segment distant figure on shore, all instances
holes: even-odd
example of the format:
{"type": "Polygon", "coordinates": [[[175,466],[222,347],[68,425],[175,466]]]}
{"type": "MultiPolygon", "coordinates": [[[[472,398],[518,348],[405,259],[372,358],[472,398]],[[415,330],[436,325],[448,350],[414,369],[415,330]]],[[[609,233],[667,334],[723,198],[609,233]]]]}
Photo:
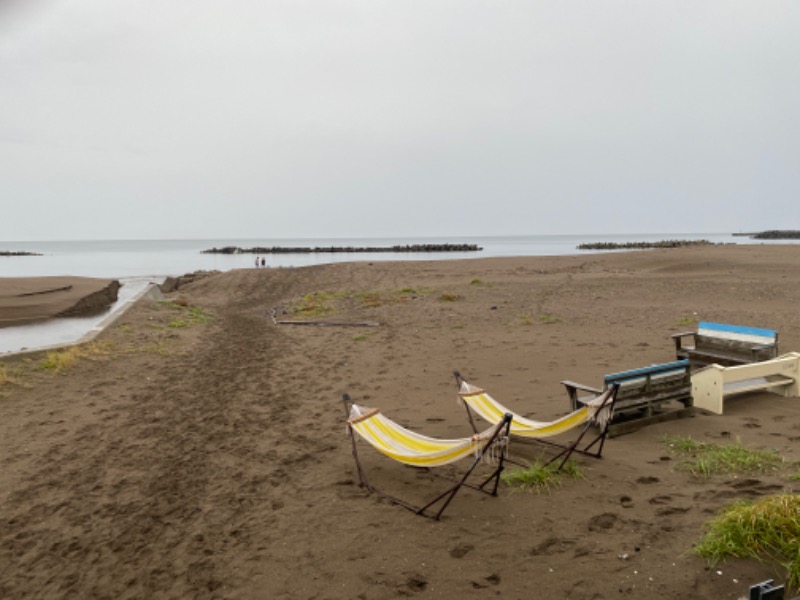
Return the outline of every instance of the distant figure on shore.
{"type": "Polygon", "coordinates": [[[261,259],[261,266],[262,268],[266,268],[266,260],[263,256],[261,259]]]}
{"type": "Polygon", "coordinates": [[[259,268],[259,262],[260,264],[259,257],[256,257],[255,260],[255,267],[258,268],[259,268]]]}

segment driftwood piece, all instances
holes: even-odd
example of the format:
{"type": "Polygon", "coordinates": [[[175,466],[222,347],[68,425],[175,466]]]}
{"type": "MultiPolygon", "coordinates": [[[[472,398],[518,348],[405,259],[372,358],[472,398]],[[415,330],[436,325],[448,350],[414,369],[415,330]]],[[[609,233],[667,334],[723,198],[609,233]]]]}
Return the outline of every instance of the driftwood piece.
{"type": "Polygon", "coordinates": [[[73,285],[68,285],[63,287],[53,288],[37,291],[18,294],[17,297],[26,297],[30,296],[46,294],[51,293],[62,291],[67,291],[72,289],[73,285]]]}
{"type": "Polygon", "coordinates": [[[299,321],[277,320],[274,322],[279,325],[294,325],[317,326],[342,327],[376,327],[380,326],[380,323],[367,321],[361,322],[344,322],[322,321],[299,321]]]}

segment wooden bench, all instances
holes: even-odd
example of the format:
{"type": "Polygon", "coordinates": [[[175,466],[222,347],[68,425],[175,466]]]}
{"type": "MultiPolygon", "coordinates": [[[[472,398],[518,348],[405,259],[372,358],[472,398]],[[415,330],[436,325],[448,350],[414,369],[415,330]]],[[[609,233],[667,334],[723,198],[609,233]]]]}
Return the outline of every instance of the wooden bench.
{"type": "Polygon", "coordinates": [[[684,359],[678,361],[650,366],[606,375],[601,389],[569,381],[561,381],[568,393],[572,410],[577,409],[616,383],[620,385],[617,395],[611,424],[608,430],[609,437],[631,432],[649,424],[686,416],[693,415],[689,360],[684,359]],[[663,405],[669,402],[677,402],[683,405],[680,409],[669,408],[663,405]],[[581,395],[580,392],[587,392],[591,395],[581,395]]]}
{"type": "Polygon", "coordinates": [[[685,332],[672,335],[676,350],[676,360],[689,359],[693,367],[717,364],[728,366],[753,363],[774,358],[778,355],[778,334],[775,330],[707,322],[699,322],[697,332],[685,332]],[[684,343],[688,337],[694,338],[688,344],[684,343]]]}
{"type": "Polygon", "coordinates": [[[774,359],[750,364],[727,367],[713,364],[694,372],[691,376],[693,398],[696,407],[718,414],[723,414],[724,397],[742,393],[767,391],[788,397],[800,397],[800,353],[795,352],[784,355],[774,359]]]}

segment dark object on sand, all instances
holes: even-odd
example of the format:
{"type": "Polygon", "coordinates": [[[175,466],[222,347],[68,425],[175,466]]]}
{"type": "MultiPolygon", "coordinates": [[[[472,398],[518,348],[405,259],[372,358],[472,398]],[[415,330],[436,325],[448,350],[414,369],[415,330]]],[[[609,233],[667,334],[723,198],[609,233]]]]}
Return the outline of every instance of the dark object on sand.
{"type": "Polygon", "coordinates": [[[749,600],[783,600],[784,596],[784,586],[773,586],[773,580],[771,579],[749,587],[749,600]]]}

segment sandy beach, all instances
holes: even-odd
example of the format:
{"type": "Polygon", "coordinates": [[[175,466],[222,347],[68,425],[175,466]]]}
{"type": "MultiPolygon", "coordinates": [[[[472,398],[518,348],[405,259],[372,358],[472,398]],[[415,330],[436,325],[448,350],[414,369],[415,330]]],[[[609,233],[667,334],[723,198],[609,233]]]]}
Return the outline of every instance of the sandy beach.
{"type": "MultiPolygon", "coordinates": [[[[669,435],[776,450],[789,462],[800,461],[800,399],[761,393],[728,399],[722,416],[704,414],[654,425],[607,441],[602,459],[578,458],[581,476],[544,495],[501,487],[497,498],[462,489],[440,521],[432,521],[376,498],[360,488],[344,423],[343,392],[421,434],[456,439],[471,433],[452,375],[454,369],[522,414],[547,421],[569,410],[563,379],[599,386],[605,374],[675,359],[672,333],[690,330],[698,319],[777,329],[782,352],[800,351],[800,246],[706,247],[574,256],[380,263],[360,262],[301,268],[235,270],[198,279],[166,295],[175,305],[143,300],[61,368],[42,368],[43,354],[0,360],[0,507],[0,598],[229,599],[538,598],[601,599],[742,598],[751,584],[783,576],[777,566],[739,558],[712,567],[691,552],[707,520],[732,501],[800,489],[792,470],[699,479],[682,470],[663,437],[669,435]],[[312,327],[274,324],[273,317],[293,320],[292,307],[317,305],[313,318],[341,322],[377,322],[378,327],[312,327]]],[[[435,496],[445,485],[439,473],[401,466],[360,443],[361,457],[374,484],[415,502],[435,496]]],[[[533,462],[538,449],[511,442],[511,456],[533,462]]],[[[443,473],[459,473],[461,462],[443,473]]]]}

